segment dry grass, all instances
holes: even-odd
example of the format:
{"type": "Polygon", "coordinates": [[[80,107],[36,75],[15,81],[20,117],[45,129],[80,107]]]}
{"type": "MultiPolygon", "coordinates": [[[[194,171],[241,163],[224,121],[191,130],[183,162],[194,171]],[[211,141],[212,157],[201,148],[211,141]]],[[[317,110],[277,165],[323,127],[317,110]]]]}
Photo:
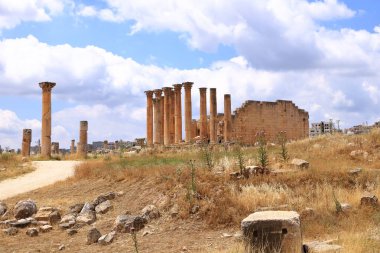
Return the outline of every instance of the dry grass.
{"type": "Polygon", "coordinates": [[[7,179],[16,177],[24,174],[29,173],[35,170],[35,168],[31,167],[30,164],[26,163],[23,164],[20,156],[13,154],[3,153],[5,154],[0,154],[0,181],[7,179]]]}

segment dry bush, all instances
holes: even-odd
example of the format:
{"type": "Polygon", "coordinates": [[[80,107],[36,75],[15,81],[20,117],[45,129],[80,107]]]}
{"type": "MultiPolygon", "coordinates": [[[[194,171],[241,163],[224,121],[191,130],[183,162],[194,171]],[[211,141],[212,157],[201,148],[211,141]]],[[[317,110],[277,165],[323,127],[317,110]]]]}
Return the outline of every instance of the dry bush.
{"type": "Polygon", "coordinates": [[[0,181],[3,180],[10,178],[16,177],[24,174],[29,173],[35,170],[29,163],[25,163],[23,164],[21,156],[14,154],[6,153],[2,153],[4,154],[0,154],[0,181]]]}

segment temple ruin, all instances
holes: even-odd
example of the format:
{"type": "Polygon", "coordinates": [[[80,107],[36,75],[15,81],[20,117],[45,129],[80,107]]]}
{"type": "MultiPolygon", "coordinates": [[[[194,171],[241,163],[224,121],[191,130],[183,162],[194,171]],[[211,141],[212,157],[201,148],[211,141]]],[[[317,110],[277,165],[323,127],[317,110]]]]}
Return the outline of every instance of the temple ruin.
{"type": "Polygon", "coordinates": [[[174,84],[173,87],[167,87],[150,91],[145,91],[147,98],[147,137],[146,141],[148,146],[159,145],[168,146],[183,143],[192,143],[198,141],[210,143],[221,143],[238,142],[247,145],[252,145],[257,141],[256,136],[258,132],[264,131],[269,141],[274,141],[279,132],[286,132],[288,140],[295,140],[308,137],[309,129],[309,114],[304,110],[298,108],[292,101],[278,100],[275,102],[266,102],[249,100],[245,102],[233,112],[231,106],[231,94],[224,94],[224,113],[217,113],[217,101],[216,88],[209,88],[209,116],[207,113],[207,88],[203,87],[199,88],[200,96],[200,118],[196,120],[192,118],[192,98],[191,93],[193,82],[186,82],[181,84],[174,84]],[[185,90],[184,101],[185,140],[182,139],[182,86],[185,90]]]}

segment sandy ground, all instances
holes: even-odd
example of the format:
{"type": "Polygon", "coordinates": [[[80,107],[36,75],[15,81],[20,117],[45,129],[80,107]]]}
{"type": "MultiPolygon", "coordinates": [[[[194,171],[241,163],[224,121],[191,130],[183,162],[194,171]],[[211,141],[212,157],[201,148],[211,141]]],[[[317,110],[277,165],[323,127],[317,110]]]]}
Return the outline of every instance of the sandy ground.
{"type": "Polygon", "coordinates": [[[32,172],[13,179],[8,179],[0,182],[0,201],[17,195],[23,193],[31,191],[36,189],[42,187],[52,184],[58,181],[63,180],[73,175],[75,166],[79,164],[79,161],[34,161],[31,165],[37,169],[32,172]]]}

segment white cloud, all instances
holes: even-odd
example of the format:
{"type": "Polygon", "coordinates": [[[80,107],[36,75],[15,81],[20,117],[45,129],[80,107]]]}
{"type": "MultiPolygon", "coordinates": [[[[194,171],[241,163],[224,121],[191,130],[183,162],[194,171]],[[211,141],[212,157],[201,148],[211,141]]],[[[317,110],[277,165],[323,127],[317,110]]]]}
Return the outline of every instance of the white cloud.
{"type": "Polygon", "coordinates": [[[22,22],[28,22],[32,21],[37,22],[43,22],[50,21],[52,16],[58,15],[64,10],[65,4],[68,4],[72,1],[68,0],[22,0],[14,1],[4,0],[0,0],[0,29],[9,29],[14,27],[18,25],[22,22]]]}

